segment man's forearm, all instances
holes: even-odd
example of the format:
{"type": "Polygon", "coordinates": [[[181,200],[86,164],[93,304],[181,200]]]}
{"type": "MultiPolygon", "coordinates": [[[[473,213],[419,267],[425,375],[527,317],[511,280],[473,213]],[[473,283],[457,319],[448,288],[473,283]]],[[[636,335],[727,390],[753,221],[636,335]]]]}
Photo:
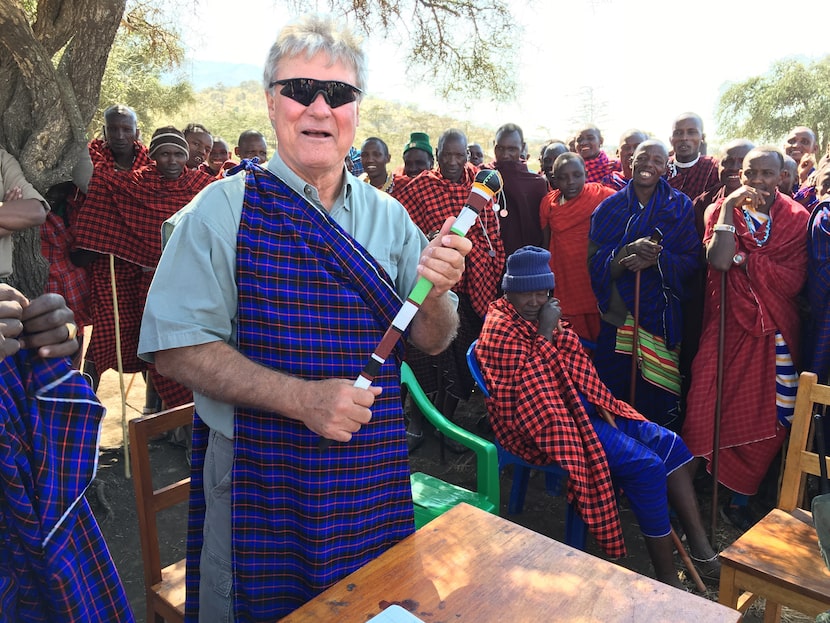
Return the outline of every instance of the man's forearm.
{"type": "Polygon", "coordinates": [[[457,332],[459,321],[458,315],[451,300],[449,295],[446,293],[437,297],[427,297],[412,321],[409,340],[420,350],[428,354],[434,355],[443,352],[453,340],[457,332]]]}
{"type": "Polygon", "coordinates": [[[291,376],[255,363],[224,342],[218,341],[205,344],[155,352],[156,365],[159,372],[205,396],[237,407],[250,408],[276,413],[301,422],[312,431],[331,439],[348,442],[351,436],[371,419],[371,407],[381,388],[364,389],[355,387],[352,379],[327,379],[311,381],[291,376]]]}
{"type": "Polygon", "coordinates": [[[15,231],[19,231],[27,228],[41,225],[46,219],[47,211],[43,204],[37,199],[21,199],[12,201],[0,202],[0,227],[15,231]]]}
{"type": "Polygon", "coordinates": [[[160,351],[155,354],[156,367],[160,373],[173,379],[200,394],[231,405],[273,411],[297,419],[296,414],[301,408],[297,400],[302,380],[259,365],[246,357],[225,342],[218,341],[199,345],[160,351]]]}

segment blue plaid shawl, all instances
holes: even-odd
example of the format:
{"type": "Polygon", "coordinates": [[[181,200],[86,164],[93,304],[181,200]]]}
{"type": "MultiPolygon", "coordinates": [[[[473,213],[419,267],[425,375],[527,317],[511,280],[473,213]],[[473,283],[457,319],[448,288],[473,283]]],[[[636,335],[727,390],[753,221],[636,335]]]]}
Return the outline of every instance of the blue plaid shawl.
{"type": "Polygon", "coordinates": [[[808,351],[807,368],[817,373],[821,382],[826,382],[830,373],[830,201],[823,201],[814,208],[808,227],[808,293],[811,311],[810,333],[806,344],[808,351]]]}
{"type": "Polygon", "coordinates": [[[98,430],[105,411],[87,384],[66,359],[43,360],[21,352],[0,362],[0,492],[0,622],[76,621],[109,623],[134,620],[122,585],[102,535],[84,495],[96,471],[98,430]]]}
{"type": "Polygon", "coordinates": [[[681,302],[687,297],[687,283],[694,272],[701,269],[701,244],[696,232],[691,201],[685,194],[671,188],[665,180],[661,179],[647,205],[641,209],[632,184],[604,200],[592,214],[589,239],[599,247],[589,264],[591,283],[601,311],[608,312],[613,284],[615,284],[629,311],[634,311],[635,274],[628,270],[613,283],[610,273],[614,255],[628,243],[643,237],[650,237],[657,227],[663,232],[663,249],[657,265],[641,271],[640,308],[640,324],[648,331],[665,339],[670,350],[680,343],[682,332],[681,302]]]}
{"type": "MultiPolygon", "coordinates": [[[[236,622],[274,621],[286,615],[415,530],[397,361],[391,357],[374,381],[384,388],[373,408],[373,419],[346,443],[336,443],[323,452],[318,449],[319,438],[298,421],[270,413],[236,408],[232,504],[236,622]]],[[[339,225],[266,170],[248,164],[246,190],[237,242],[237,280],[239,295],[238,350],[260,364],[306,379],[356,378],[402,303],[384,271],[339,225]]],[[[194,435],[194,456],[202,437],[199,432],[194,435]]]]}

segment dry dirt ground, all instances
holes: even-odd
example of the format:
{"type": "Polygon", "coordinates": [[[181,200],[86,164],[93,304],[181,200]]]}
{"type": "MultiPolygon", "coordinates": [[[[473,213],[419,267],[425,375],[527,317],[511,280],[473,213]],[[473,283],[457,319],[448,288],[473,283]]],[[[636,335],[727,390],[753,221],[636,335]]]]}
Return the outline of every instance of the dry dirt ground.
{"type": "MultiPolygon", "coordinates": [[[[118,377],[112,370],[103,375],[98,395],[108,409],[103,428],[98,477],[88,496],[120,573],[138,621],[143,621],[145,617],[144,584],[132,479],[125,478],[122,448],[122,408],[118,377]]],[[[531,478],[524,511],[517,515],[507,515],[507,505],[511,476],[509,467],[502,476],[502,501],[501,516],[558,540],[564,539],[565,503],[561,497],[554,497],[546,493],[543,476],[537,475],[531,478]]],[[[444,461],[440,456],[440,443],[434,435],[426,434],[425,444],[412,454],[410,460],[413,471],[422,471],[470,488],[475,487],[475,458],[471,453],[458,455],[446,451],[444,461]]],[[[162,514],[159,519],[162,563],[169,564],[185,556],[186,508],[178,508],[162,514]]],[[[188,471],[184,449],[163,441],[153,445],[151,458],[156,486],[173,482],[185,476],[188,471]]],[[[621,510],[628,553],[618,564],[653,577],[647,553],[633,515],[623,501],[621,510]]],[[[476,394],[468,403],[461,403],[457,416],[458,423],[485,437],[490,433],[480,430],[479,419],[486,413],[481,395],[476,394]]],[[[129,389],[126,411],[126,419],[140,416],[144,401],[144,385],[140,375],[126,375],[125,384],[129,389]]],[[[737,532],[720,520],[717,534],[718,548],[722,549],[739,536],[737,532]]],[[[785,610],[784,620],[792,623],[813,620],[785,610]]],[[[701,501],[704,524],[709,525],[709,501],[706,496],[701,501]]],[[[760,610],[752,610],[744,621],[762,621],[760,610]]],[[[703,596],[717,600],[717,586],[712,585],[703,596]]],[[[590,538],[587,552],[603,557],[590,538]]],[[[685,578],[682,564],[677,557],[679,573],[685,578]]],[[[689,590],[694,590],[692,582],[685,580],[689,590]]],[[[765,509],[755,508],[759,516],[765,509]]]]}

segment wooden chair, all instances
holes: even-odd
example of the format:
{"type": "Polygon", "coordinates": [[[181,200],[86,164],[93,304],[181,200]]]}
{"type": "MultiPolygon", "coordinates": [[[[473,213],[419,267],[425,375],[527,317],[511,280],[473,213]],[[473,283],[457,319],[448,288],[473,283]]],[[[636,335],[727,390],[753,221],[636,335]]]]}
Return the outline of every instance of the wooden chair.
{"type": "Polygon", "coordinates": [[[155,489],[153,484],[149,450],[149,441],[161,434],[192,423],[194,406],[190,404],[134,419],[129,422],[130,448],[142,554],[148,623],[182,623],[184,619],[185,587],[185,560],[183,559],[163,568],[161,564],[156,516],[159,511],[187,501],[189,496],[190,476],[175,483],[155,489]]]}
{"type": "Polygon", "coordinates": [[[414,404],[434,427],[443,434],[469,448],[475,452],[477,461],[477,489],[473,491],[442,480],[431,475],[419,472],[412,473],[410,477],[411,481],[416,528],[419,528],[460,503],[464,502],[491,513],[499,515],[500,499],[498,461],[496,449],[494,445],[448,420],[432,403],[422,389],[408,364],[403,363],[401,369],[401,380],[414,404]]]}
{"type": "MultiPolygon", "coordinates": [[[[555,463],[544,465],[534,465],[509,452],[496,442],[498,456],[499,472],[503,471],[508,466],[512,466],[513,474],[508,510],[512,514],[520,514],[523,508],[531,470],[544,472],[547,492],[555,496],[567,496],[567,472],[555,463]]],[[[577,549],[585,550],[587,539],[587,527],[573,502],[567,505],[565,524],[565,543],[577,549]]],[[[466,354],[467,364],[473,379],[485,397],[489,397],[484,378],[474,352],[477,340],[469,346],[466,354]]]]}
{"type": "Polygon", "coordinates": [[[780,621],[782,604],[812,617],[830,608],[830,574],[821,557],[811,513],[798,507],[803,501],[806,475],[820,475],[818,455],[808,449],[814,404],[830,404],[830,386],[818,384],[816,374],[804,372],[800,377],[781,490],[777,507],[720,554],[721,568],[719,603],[744,611],[758,596],[766,600],[764,622],[780,621]]]}

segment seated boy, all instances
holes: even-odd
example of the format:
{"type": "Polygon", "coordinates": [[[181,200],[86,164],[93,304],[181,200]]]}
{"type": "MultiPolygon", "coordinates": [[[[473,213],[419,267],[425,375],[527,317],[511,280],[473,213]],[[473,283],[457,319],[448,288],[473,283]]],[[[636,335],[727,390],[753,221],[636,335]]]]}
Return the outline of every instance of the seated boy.
{"type": "Polygon", "coordinates": [[[490,396],[486,402],[495,436],[507,450],[534,464],[557,463],[569,473],[569,493],[592,535],[608,556],[617,557],[626,554],[614,487],[622,487],[640,526],[658,580],[681,588],[674,564],[668,504],[672,504],[686,533],[693,560],[703,578],[715,579],[719,574],[720,564],[706,537],[692,486],[692,456],[676,434],[647,420],[627,404],[616,399],[601,382],[576,335],[562,320],[558,300],[551,296],[555,278],[549,267],[550,252],[530,245],[515,251],[507,260],[507,270],[501,285],[505,295],[490,305],[476,350],[490,396]]]}

